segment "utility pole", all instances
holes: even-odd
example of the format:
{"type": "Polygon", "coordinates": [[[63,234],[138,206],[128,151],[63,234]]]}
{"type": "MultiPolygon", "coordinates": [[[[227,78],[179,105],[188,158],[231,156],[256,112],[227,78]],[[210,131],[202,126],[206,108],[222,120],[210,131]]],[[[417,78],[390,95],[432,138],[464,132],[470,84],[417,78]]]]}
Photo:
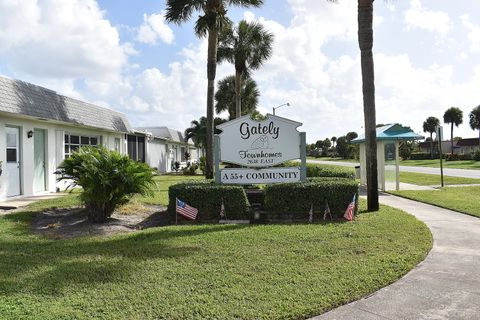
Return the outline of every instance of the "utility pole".
{"type": "Polygon", "coordinates": [[[437,126],[436,130],[439,154],[440,161],[440,165],[441,183],[441,187],[444,187],[443,165],[443,158],[442,145],[443,127],[441,126],[437,126]]]}

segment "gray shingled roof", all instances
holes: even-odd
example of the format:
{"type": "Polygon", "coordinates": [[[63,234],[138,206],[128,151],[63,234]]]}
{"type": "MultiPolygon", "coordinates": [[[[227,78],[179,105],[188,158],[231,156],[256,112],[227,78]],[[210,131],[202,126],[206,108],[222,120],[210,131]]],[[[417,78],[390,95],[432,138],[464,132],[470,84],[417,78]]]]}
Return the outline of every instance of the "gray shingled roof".
{"type": "Polygon", "coordinates": [[[121,132],[130,132],[131,128],[129,122],[124,114],[102,107],[89,103],[74,99],[58,94],[54,91],[22,81],[0,77],[0,112],[6,112],[14,114],[19,114],[44,119],[54,120],[73,124],[86,126],[121,132]]]}
{"type": "Polygon", "coordinates": [[[183,133],[177,130],[171,129],[167,127],[163,126],[159,127],[136,127],[135,130],[152,133],[151,134],[156,137],[164,138],[171,141],[185,143],[183,135],[183,133]]]}

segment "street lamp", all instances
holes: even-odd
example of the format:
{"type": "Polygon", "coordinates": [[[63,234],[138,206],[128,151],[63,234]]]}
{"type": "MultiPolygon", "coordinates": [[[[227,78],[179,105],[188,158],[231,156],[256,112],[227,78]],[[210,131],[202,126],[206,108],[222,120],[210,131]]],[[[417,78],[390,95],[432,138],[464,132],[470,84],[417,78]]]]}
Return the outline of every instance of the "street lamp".
{"type": "Polygon", "coordinates": [[[282,104],[276,107],[273,107],[273,115],[275,115],[275,110],[283,106],[290,106],[290,103],[288,102],[283,104],[282,104]]]}

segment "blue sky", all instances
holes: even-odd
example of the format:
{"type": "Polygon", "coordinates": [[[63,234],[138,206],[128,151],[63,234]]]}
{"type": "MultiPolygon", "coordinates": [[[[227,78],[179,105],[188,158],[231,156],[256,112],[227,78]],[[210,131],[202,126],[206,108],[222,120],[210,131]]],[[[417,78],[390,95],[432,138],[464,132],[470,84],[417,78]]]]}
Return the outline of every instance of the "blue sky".
{"type": "MultiPolygon", "coordinates": [[[[190,121],[204,115],[206,103],[206,41],[193,36],[193,21],[179,26],[165,23],[162,12],[165,8],[164,0],[0,0],[0,74],[48,87],[66,95],[93,102],[126,113],[134,126],[163,125],[182,130],[189,126],[190,121]]],[[[421,133],[423,121],[430,115],[441,119],[446,108],[458,105],[464,112],[464,122],[454,134],[465,137],[479,136],[468,127],[468,112],[480,103],[480,2],[469,0],[397,0],[379,1],[375,2],[375,45],[377,123],[399,122],[421,133]]],[[[258,20],[276,36],[273,57],[253,75],[261,90],[260,111],[266,114],[272,107],[288,102],[292,105],[278,110],[278,114],[302,122],[309,142],[362,129],[363,119],[359,55],[357,42],[356,0],[340,0],[335,4],[317,0],[265,0],[264,7],[256,9],[231,8],[227,14],[237,23],[240,19],[258,20]]],[[[234,73],[233,65],[223,64],[218,67],[217,80],[234,73]]]]}

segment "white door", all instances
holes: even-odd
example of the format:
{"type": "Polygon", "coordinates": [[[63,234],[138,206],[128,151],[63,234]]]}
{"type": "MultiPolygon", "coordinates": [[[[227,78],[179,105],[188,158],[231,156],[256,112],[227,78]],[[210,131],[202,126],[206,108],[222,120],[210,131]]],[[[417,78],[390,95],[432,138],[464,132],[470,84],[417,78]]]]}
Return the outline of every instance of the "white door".
{"type": "Polygon", "coordinates": [[[6,127],[6,164],[7,192],[8,197],[16,196],[21,194],[20,177],[20,147],[19,132],[19,128],[15,127],[6,127]]]}

